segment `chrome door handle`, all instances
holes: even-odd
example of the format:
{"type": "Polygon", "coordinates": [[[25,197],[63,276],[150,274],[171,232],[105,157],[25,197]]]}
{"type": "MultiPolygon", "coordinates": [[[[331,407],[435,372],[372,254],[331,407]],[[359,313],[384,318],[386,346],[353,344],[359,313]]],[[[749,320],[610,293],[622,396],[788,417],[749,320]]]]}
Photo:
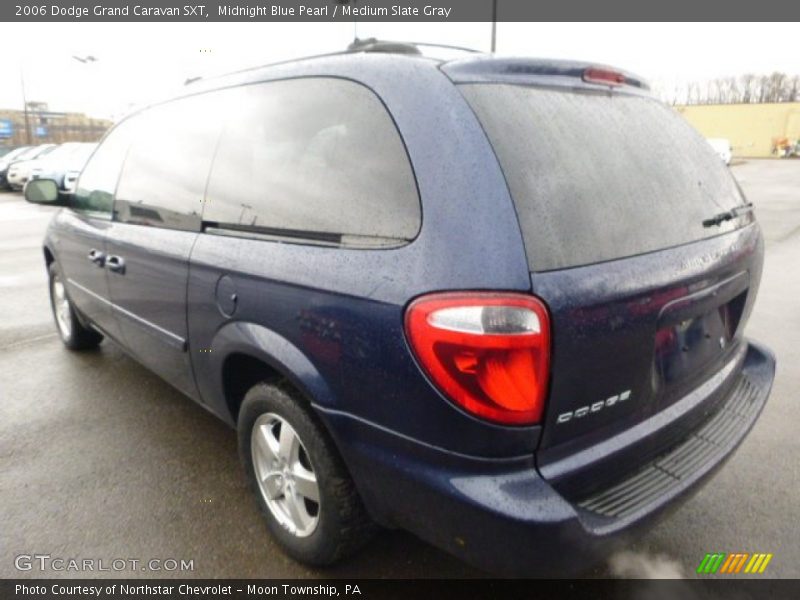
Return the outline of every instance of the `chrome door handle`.
{"type": "Polygon", "coordinates": [[[105,264],[109,270],[121,274],[125,274],[125,262],[123,258],[115,255],[111,255],[106,259],[105,264]]]}
{"type": "Polygon", "coordinates": [[[90,261],[94,263],[100,267],[104,266],[105,260],[105,254],[102,252],[95,249],[91,249],[87,257],[90,261]]]}

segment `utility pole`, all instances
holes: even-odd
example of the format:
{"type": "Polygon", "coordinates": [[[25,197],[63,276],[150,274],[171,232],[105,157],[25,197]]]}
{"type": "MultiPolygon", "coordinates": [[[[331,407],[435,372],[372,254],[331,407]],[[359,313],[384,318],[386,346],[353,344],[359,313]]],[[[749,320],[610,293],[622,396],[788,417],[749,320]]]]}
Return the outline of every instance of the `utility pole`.
{"type": "Polygon", "coordinates": [[[493,55],[496,51],[496,38],[497,16],[497,6],[498,0],[492,0],[492,19],[491,42],[491,52],[493,55]]]}
{"type": "Polygon", "coordinates": [[[24,116],[26,135],[26,145],[32,145],[32,139],[29,116],[27,99],[25,87],[24,72],[22,64],[20,67],[20,76],[23,100],[24,107],[24,116]]]}

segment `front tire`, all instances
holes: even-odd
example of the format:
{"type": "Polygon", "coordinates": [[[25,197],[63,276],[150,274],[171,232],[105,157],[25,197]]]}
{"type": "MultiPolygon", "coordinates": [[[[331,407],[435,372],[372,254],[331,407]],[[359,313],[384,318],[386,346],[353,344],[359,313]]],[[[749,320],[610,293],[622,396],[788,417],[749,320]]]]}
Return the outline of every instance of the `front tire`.
{"type": "Polygon", "coordinates": [[[82,325],[78,318],[66,292],[64,280],[55,262],[48,266],[50,296],[51,306],[59,335],[63,343],[71,350],[84,350],[94,348],[99,345],[103,338],[101,334],[82,325]]]}
{"type": "Polygon", "coordinates": [[[249,481],[270,531],[288,555],[304,563],[317,566],[329,565],[353,553],[370,539],[374,526],[368,517],[354,485],[330,438],[313,413],[303,407],[301,398],[286,386],[262,383],[250,389],[241,406],[238,422],[239,449],[249,481]]]}

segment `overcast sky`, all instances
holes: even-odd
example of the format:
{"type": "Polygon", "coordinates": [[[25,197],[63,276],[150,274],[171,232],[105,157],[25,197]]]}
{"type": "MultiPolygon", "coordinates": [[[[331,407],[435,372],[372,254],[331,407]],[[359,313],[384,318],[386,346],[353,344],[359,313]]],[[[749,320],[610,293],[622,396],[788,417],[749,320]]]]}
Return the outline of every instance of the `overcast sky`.
{"type": "MultiPolygon", "coordinates": [[[[24,74],[28,100],[47,102],[51,110],[84,112],[94,116],[119,116],[133,106],[167,95],[189,77],[220,73],[296,57],[341,50],[353,39],[353,24],[344,23],[75,23],[0,23],[0,64],[4,73],[0,91],[0,108],[22,108],[20,74],[24,74]],[[97,56],[97,62],[82,64],[71,56],[97,56]]],[[[733,75],[779,71],[800,75],[800,57],[796,24],[566,23],[499,23],[498,28],[498,54],[587,60],[617,65],[670,89],[675,83],[733,75]]],[[[490,23],[359,23],[358,36],[444,43],[489,50],[490,23]]]]}

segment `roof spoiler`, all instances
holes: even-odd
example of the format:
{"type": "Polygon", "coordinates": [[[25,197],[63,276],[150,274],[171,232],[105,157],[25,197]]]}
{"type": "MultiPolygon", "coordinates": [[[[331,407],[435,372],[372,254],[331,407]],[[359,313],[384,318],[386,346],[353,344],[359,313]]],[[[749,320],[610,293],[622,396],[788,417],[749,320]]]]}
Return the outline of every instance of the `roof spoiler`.
{"type": "Polygon", "coordinates": [[[502,82],[513,83],[527,80],[545,83],[560,81],[564,85],[587,84],[593,86],[634,88],[645,92],[650,90],[650,86],[645,79],[636,75],[613,67],[586,62],[559,60],[523,58],[501,58],[489,56],[481,56],[447,62],[441,66],[442,71],[456,83],[479,82],[502,82]]]}

